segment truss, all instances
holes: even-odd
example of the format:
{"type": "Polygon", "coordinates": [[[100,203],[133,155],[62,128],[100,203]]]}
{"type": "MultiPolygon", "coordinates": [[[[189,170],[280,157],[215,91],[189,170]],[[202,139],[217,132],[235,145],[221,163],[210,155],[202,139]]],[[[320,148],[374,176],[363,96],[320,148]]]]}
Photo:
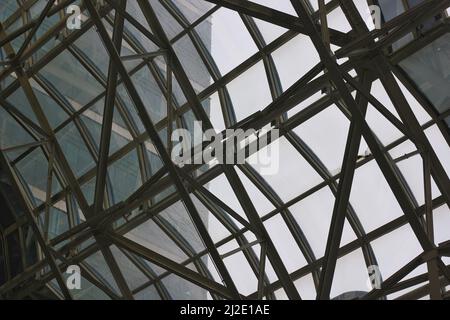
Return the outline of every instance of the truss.
{"type": "MultiPolygon", "coordinates": [[[[363,269],[379,264],[383,280],[380,287],[358,295],[360,299],[400,298],[417,299],[428,295],[433,299],[447,298],[450,272],[445,262],[450,253],[448,242],[436,243],[433,220],[439,209],[449,215],[450,184],[446,169],[450,135],[445,120],[450,112],[439,113],[397,63],[449,32],[448,18],[395,53],[391,46],[424,22],[448,9],[450,1],[427,0],[384,24],[381,29],[369,30],[354,1],[341,0],[319,1],[285,0],[293,12],[262,4],[271,1],[223,0],[138,0],[133,12],[128,0],[80,1],[84,19],[79,30],[66,29],[67,7],[77,2],[73,0],[10,0],[14,9],[0,24],[0,75],[2,207],[0,229],[4,279],[0,284],[0,297],[11,299],[53,297],[60,299],[77,299],[77,294],[67,288],[65,271],[68,265],[79,264],[83,277],[102,298],[133,299],[140,295],[175,300],[177,294],[166,285],[172,279],[189,284],[216,299],[303,299],[302,281],[309,278],[315,299],[330,299],[337,282],[339,262],[356,253],[364,260],[363,269]],[[289,163],[293,175],[304,173],[296,164],[297,158],[318,177],[303,189],[292,184],[293,196],[287,197],[251,164],[177,167],[170,159],[172,144],[168,138],[174,128],[188,127],[192,119],[201,120],[205,130],[214,127],[208,109],[221,109],[223,128],[258,129],[269,126],[280,131],[283,148],[278,156],[289,163]],[[233,12],[257,50],[225,71],[200,33],[200,27],[222,11],[233,12]],[[351,197],[358,171],[370,167],[378,171],[401,214],[367,230],[351,197]],[[336,110],[348,125],[339,170],[332,170],[297,129],[329,110],[336,110]],[[385,273],[373,244],[407,227],[421,248],[409,261],[393,265],[394,271],[385,273]],[[301,220],[317,213],[313,210],[300,218],[294,208],[325,190],[333,196],[329,221],[322,221],[327,232],[320,252],[302,226],[301,220]],[[55,65],[71,74],[73,67],[56,62],[64,53],[96,84],[77,104],[59,89],[58,79],[50,79],[44,71],[55,65]],[[245,91],[245,83],[237,81],[261,65],[271,101],[254,109],[238,106],[231,89],[236,82],[245,91]],[[286,47],[292,67],[304,63],[289,45],[299,37],[311,45],[311,57],[318,62],[291,82],[286,82],[274,56],[286,47]],[[129,235],[134,229],[151,224],[177,249],[178,256],[146,245],[129,235]],[[134,161],[138,184],[127,196],[119,197],[113,184],[121,181],[110,177],[115,165],[125,171],[129,161],[134,161]],[[138,74],[150,74],[165,106],[162,116],[152,115],[138,74]],[[207,77],[202,84],[194,83],[191,69],[179,46],[179,42],[190,43],[207,77]],[[420,201],[400,163],[410,158],[419,160],[420,201]],[[368,112],[376,112],[388,127],[400,134],[386,143],[368,120],[368,112]],[[32,186],[23,168],[37,154],[43,159],[35,169],[43,187],[32,186]],[[104,61],[96,60],[78,44],[91,32],[92,46],[104,52],[104,61]],[[207,185],[218,179],[230,188],[231,195],[223,198],[207,185]],[[49,234],[57,207],[66,226],[57,234],[49,234]],[[350,31],[332,27],[330,20],[333,14],[345,15],[350,31]],[[67,149],[64,138],[67,131],[84,145],[80,150],[67,149]],[[98,132],[90,130],[85,115],[99,109],[98,132]],[[437,143],[425,133],[434,128],[443,139],[444,153],[437,153],[437,143]],[[225,233],[220,239],[205,221],[211,216],[225,233]],[[88,154],[86,167],[80,168],[71,159],[81,152],[88,154]],[[177,213],[193,226],[188,234],[176,224],[177,213]],[[126,264],[141,276],[138,283],[131,283],[126,264]],[[262,213],[255,193],[269,203],[271,209],[262,213]],[[395,150],[406,143],[412,146],[408,153],[395,157],[395,150]],[[271,40],[264,34],[264,24],[279,31],[271,40]],[[379,83],[387,95],[383,100],[372,89],[379,83]],[[427,121],[418,121],[417,107],[427,112],[427,121]],[[187,16],[183,2],[195,7],[195,15],[187,16]],[[114,144],[118,129],[128,138],[114,144]],[[93,255],[103,262],[104,273],[92,260],[93,255]],[[345,229],[355,237],[343,244],[345,229]],[[362,155],[360,145],[365,144],[370,152],[362,155]],[[55,110],[64,117],[55,124],[55,110]],[[21,92],[23,107],[17,101],[17,92],[21,92]],[[237,199],[235,204],[228,203],[231,196],[237,199]],[[251,285],[241,284],[247,277],[251,285]],[[273,223],[284,226],[274,230],[273,223]],[[286,255],[286,248],[296,248],[286,255]],[[39,92],[45,92],[46,102],[39,92]]],[[[314,122],[323,137],[332,139],[327,127],[314,122]]],[[[397,259],[391,254],[385,264],[397,259]]]]}

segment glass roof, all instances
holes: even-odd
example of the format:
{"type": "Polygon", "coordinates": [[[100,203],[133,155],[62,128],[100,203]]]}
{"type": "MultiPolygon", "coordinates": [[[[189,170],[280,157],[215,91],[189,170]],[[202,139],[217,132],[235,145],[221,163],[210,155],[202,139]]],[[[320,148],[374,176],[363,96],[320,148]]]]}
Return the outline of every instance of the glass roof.
{"type": "Polygon", "coordinates": [[[386,1],[262,0],[2,0],[0,8],[0,298],[113,299],[350,299],[441,298],[449,288],[450,190],[449,59],[448,6],[436,1],[386,1]],[[178,166],[171,157],[178,146],[172,135],[182,128],[193,135],[191,148],[212,128],[226,137],[227,129],[249,129],[272,138],[269,145],[252,147],[242,163],[197,163],[178,166]],[[69,289],[67,268],[75,264],[81,269],[81,289],[69,289]],[[368,6],[379,6],[382,15],[372,14],[368,6]]]}

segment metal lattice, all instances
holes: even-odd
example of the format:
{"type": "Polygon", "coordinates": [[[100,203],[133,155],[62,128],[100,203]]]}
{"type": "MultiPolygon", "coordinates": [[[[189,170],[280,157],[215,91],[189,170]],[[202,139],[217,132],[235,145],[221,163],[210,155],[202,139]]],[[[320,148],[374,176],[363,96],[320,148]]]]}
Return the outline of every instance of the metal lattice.
{"type": "Polygon", "coordinates": [[[307,1],[187,0],[81,0],[8,0],[0,5],[0,49],[1,211],[0,296],[6,298],[80,298],[84,297],[173,299],[182,298],[245,299],[308,298],[329,299],[353,290],[363,300],[396,297],[416,299],[429,295],[433,299],[445,298],[450,275],[446,260],[450,233],[436,235],[436,225],[449,220],[450,186],[448,175],[449,109],[440,110],[407,73],[401,62],[439,39],[444,39],[441,53],[450,56],[445,43],[449,22],[445,13],[450,1],[429,0],[409,7],[391,20],[384,17],[380,29],[369,29],[360,8],[362,0],[307,1]],[[281,146],[279,157],[284,174],[267,178],[252,164],[222,165],[188,165],[180,168],[171,161],[171,133],[178,128],[192,129],[193,120],[202,121],[203,128],[279,129],[281,146]],[[339,286],[340,271],[348,257],[367,277],[370,266],[379,266],[383,280],[379,288],[363,290],[365,282],[339,286]],[[68,290],[65,269],[75,264],[81,267],[84,291],[68,290]],[[78,5],[83,19],[79,29],[67,29],[68,7],[78,5]],[[334,150],[338,169],[323,154],[322,149],[334,150]],[[230,33],[212,32],[224,17],[230,33]],[[383,197],[370,201],[371,189],[384,188],[383,197]],[[380,180],[366,178],[365,169],[376,173],[380,180]],[[407,230],[410,236],[392,237],[398,230],[407,230]],[[345,26],[333,23],[335,15],[346,21],[345,26]],[[398,49],[398,43],[407,36],[412,38],[398,49]],[[324,117],[339,127],[323,125],[324,117]],[[402,164],[413,159],[407,171],[402,164]],[[241,35],[231,33],[239,26],[241,35]],[[377,222],[370,225],[370,214],[377,222]]]}

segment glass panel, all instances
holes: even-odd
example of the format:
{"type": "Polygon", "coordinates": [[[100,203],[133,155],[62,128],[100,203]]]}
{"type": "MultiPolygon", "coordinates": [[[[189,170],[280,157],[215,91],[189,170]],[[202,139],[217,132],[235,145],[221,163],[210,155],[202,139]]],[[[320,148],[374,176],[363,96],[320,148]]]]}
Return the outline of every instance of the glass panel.
{"type": "Polygon", "coordinates": [[[429,141],[433,146],[433,148],[437,155],[448,176],[450,175],[450,148],[448,148],[448,144],[445,140],[441,132],[436,125],[435,125],[425,130],[425,133],[429,141]]]}
{"type": "MultiPolygon", "coordinates": [[[[414,196],[419,205],[423,205],[425,201],[424,198],[424,180],[422,172],[423,172],[423,161],[421,155],[417,155],[401,161],[397,164],[414,196]]],[[[435,183],[433,178],[431,178],[432,184],[431,182],[432,197],[433,199],[439,196],[440,193],[435,183]]]]}
{"type": "Polygon", "coordinates": [[[236,12],[225,8],[221,8],[213,13],[210,19],[203,22],[196,29],[198,32],[200,28],[205,28],[203,24],[210,24],[212,28],[211,46],[209,50],[214,60],[222,75],[226,74],[252,55],[257,52],[257,48],[246,28],[242,20],[236,12]]]}
{"type": "Polygon", "coordinates": [[[206,290],[197,286],[190,282],[174,274],[170,274],[170,275],[162,279],[162,282],[169,292],[172,298],[176,300],[206,300],[206,290]]]}
{"type": "Polygon", "coordinates": [[[0,21],[2,22],[12,14],[18,9],[18,5],[16,0],[5,0],[0,3],[0,21]]]}
{"type": "MultiPolygon", "coordinates": [[[[335,199],[328,187],[327,186],[289,208],[306,237],[315,254],[316,258],[322,257],[325,253],[325,252],[335,199]]],[[[346,219],[344,226],[342,237],[340,241],[340,247],[356,239],[356,235],[355,235],[346,219]]]]}
{"type": "Polygon", "coordinates": [[[156,123],[165,117],[167,113],[167,103],[163,93],[162,93],[155,80],[147,68],[143,68],[132,76],[132,80],[142,100],[153,123],[156,123]]]}
{"type": "Polygon", "coordinates": [[[286,32],[288,30],[277,25],[264,21],[265,20],[254,19],[254,20],[257,25],[259,30],[263,36],[264,40],[265,40],[266,44],[268,44],[276,39],[286,32]]]}
{"type": "Polygon", "coordinates": [[[185,71],[189,79],[192,86],[197,93],[202,91],[205,87],[209,86],[210,82],[210,75],[205,65],[200,61],[202,61],[197,50],[194,46],[191,39],[186,35],[179,40],[175,43],[173,48],[185,71]]]}
{"type": "Polygon", "coordinates": [[[108,167],[108,173],[109,181],[111,188],[113,192],[114,198],[113,202],[114,204],[127,199],[130,195],[142,185],[140,170],[140,167],[138,159],[137,151],[135,150],[129,153],[108,167]]]}
{"type": "Polygon", "coordinates": [[[294,131],[314,152],[325,165],[333,175],[339,173],[341,169],[347,138],[349,126],[349,121],[339,109],[334,105],[329,107],[312,118],[294,129],[294,131]]]}
{"type": "Polygon", "coordinates": [[[266,75],[263,62],[261,61],[234,80],[227,85],[233,104],[234,110],[238,121],[242,120],[254,113],[267,107],[272,101],[270,90],[267,81],[265,81],[266,75]],[[247,90],[241,90],[244,86],[247,90]]]}
{"type": "Polygon", "coordinates": [[[69,225],[67,213],[54,207],[51,207],[50,210],[49,229],[48,231],[49,235],[49,239],[52,239],[57,236],[69,230],[69,225]]]}
{"type": "Polygon", "coordinates": [[[153,1],[152,0],[151,5],[161,24],[165,32],[169,39],[171,39],[180,33],[183,29],[174,17],[163,7],[159,1],[153,1]]]}
{"type": "Polygon", "coordinates": [[[448,228],[450,225],[450,209],[445,204],[433,210],[434,231],[435,233],[435,243],[441,243],[448,240],[448,228]]]}
{"type": "Polygon", "coordinates": [[[224,259],[224,263],[230,271],[233,280],[239,291],[245,295],[248,295],[252,293],[257,290],[258,280],[255,275],[244,255],[241,251],[224,259]],[[241,266],[237,269],[236,266],[241,266]]]}
{"type": "Polygon", "coordinates": [[[252,2],[258,3],[258,4],[270,7],[279,11],[294,15],[296,14],[294,9],[291,4],[289,0],[279,0],[276,2],[271,1],[273,0],[252,0],[252,2]]]}
{"type": "Polygon", "coordinates": [[[357,213],[366,232],[371,231],[396,218],[404,214],[391,191],[389,186],[377,165],[373,161],[364,165],[356,170],[350,196],[350,202],[357,213]]]}
{"type": "Polygon", "coordinates": [[[101,251],[97,251],[85,259],[84,263],[93,270],[96,277],[107,286],[114,292],[120,296],[120,291],[116,283],[108,265],[107,264],[101,251]]]}
{"type": "Polygon", "coordinates": [[[155,286],[152,286],[148,287],[134,295],[134,298],[137,300],[161,300],[161,298],[155,286]]]}
{"type": "Polygon", "coordinates": [[[355,296],[362,295],[366,292],[371,291],[371,287],[368,286],[368,279],[369,280],[367,268],[365,264],[363,254],[361,250],[356,250],[342,257],[337,260],[336,268],[331,290],[331,297],[335,297],[344,294],[351,294],[355,296]]]}
{"type": "Polygon", "coordinates": [[[297,289],[303,300],[315,300],[317,295],[316,292],[312,275],[308,273],[308,275],[301,278],[295,281],[294,282],[295,285],[297,289]]]}
{"type": "Polygon", "coordinates": [[[413,259],[423,251],[411,228],[407,225],[405,225],[376,240],[371,243],[377,258],[379,269],[383,279],[386,279],[397,271],[413,259]]]}
{"type": "Polygon", "coordinates": [[[0,108],[0,148],[4,149],[33,142],[35,141],[27,132],[26,130],[17,123],[4,108],[0,108]]]}
{"type": "MultiPolygon", "coordinates": [[[[130,289],[133,290],[149,280],[149,278],[143,274],[143,273],[125,254],[122,250],[113,245],[110,248],[113,255],[130,289]]],[[[125,252],[129,254],[126,250],[125,252]]]]}
{"type": "Polygon", "coordinates": [[[213,7],[214,6],[210,3],[206,2],[197,0],[174,0],[172,1],[176,6],[190,22],[194,22],[195,21],[207,12],[207,11],[213,7]]]}
{"type": "Polygon", "coordinates": [[[81,106],[89,102],[100,93],[103,89],[99,82],[82,66],[78,60],[67,51],[64,51],[54,59],[40,71],[40,74],[47,80],[63,95],[70,101],[75,109],[80,109],[81,106]],[[81,91],[84,94],[80,94],[81,91]]]}
{"type": "MultiPolygon", "coordinates": [[[[167,221],[189,244],[195,252],[199,252],[205,249],[205,247],[197,230],[183,204],[178,202],[173,205],[160,213],[161,218],[167,221]]],[[[206,227],[207,219],[207,212],[199,212],[203,222],[206,227]]]]}
{"type": "Polygon", "coordinates": [[[378,2],[381,8],[383,16],[385,21],[388,21],[403,13],[405,10],[405,8],[402,0],[378,0],[378,2]]]}
{"type": "Polygon", "coordinates": [[[6,100],[29,119],[33,121],[36,125],[37,124],[39,123],[35,114],[27,98],[23,89],[21,87],[17,90],[11,95],[6,100]]]}
{"type": "Polygon", "coordinates": [[[70,165],[75,176],[79,177],[85,173],[95,165],[95,163],[84,142],[77,128],[73,122],[72,122],[63,128],[56,134],[57,138],[65,157],[70,165]]]}
{"type": "MultiPolygon", "coordinates": [[[[275,207],[256,185],[251,182],[247,177],[241,170],[237,170],[239,177],[247,192],[250,197],[253,204],[258,212],[259,216],[263,216],[275,209],[275,207]]],[[[270,185],[269,188],[270,190],[270,185]]]]}
{"type": "Polygon", "coordinates": [[[450,96],[447,89],[450,85],[450,34],[447,34],[437,39],[430,44],[403,60],[399,64],[411,79],[432,103],[439,113],[443,113],[449,109],[450,96]]]}
{"type": "Polygon", "coordinates": [[[311,41],[308,37],[302,35],[298,35],[278,49],[272,55],[279,74],[281,83],[284,90],[288,89],[291,85],[299,79],[320,61],[315,49],[311,41]],[[297,62],[299,63],[292,63],[297,62]]]}
{"type": "Polygon", "coordinates": [[[47,188],[47,183],[48,161],[41,149],[38,148],[33,151],[16,165],[17,169],[35,197],[44,202],[47,188]]]}
{"type": "Polygon", "coordinates": [[[297,196],[323,181],[318,174],[310,165],[284,137],[279,138],[279,152],[273,154],[272,161],[277,161],[279,165],[275,165],[274,171],[277,174],[265,174],[264,166],[262,164],[252,165],[266,180],[279,195],[283,201],[287,201],[297,196]]]}
{"type": "Polygon", "coordinates": [[[307,263],[303,255],[297,245],[293,237],[285,223],[279,214],[264,222],[267,231],[271,237],[271,239],[286,268],[287,268],[288,272],[292,272],[306,265],[307,263]]]}
{"type": "MultiPolygon", "coordinates": [[[[149,220],[127,233],[126,237],[133,241],[154,251],[172,260],[178,262],[182,262],[189,258],[170,237],[152,220],[149,220]]],[[[182,242],[191,239],[187,239],[180,238],[182,242]]],[[[181,238],[182,236],[185,234],[181,234],[181,238]]]]}

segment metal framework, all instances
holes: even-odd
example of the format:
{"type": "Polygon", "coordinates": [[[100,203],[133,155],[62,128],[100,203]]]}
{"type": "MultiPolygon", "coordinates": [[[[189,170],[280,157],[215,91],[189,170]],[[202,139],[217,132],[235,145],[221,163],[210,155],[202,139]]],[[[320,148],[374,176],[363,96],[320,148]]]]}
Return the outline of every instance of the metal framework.
{"type": "MultiPolygon", "coordinates": [[[[14,131],[1,131],[2,219],[0,225],[1,263],[6,277],[0,285],[0,297],[9,299],[53,297],[60,299],[78,298],[66,285],[65,272],[68,265],[79,264],[83,278],[107,299],[133,299],[152,289],[161,300],[177,298],[166,285],[171,276],[206,290],[213,299],[303,299],[302,280],[309,278],[317,299],[331,299],[340,261],[357,252],[361,254],[366,267],[379,265],[383,280],[381,286],[358,296],[362,299],[398,298],[418,299],[429,295],[432,299],[448,298],[450,242],[436,243],[433,221],[439,208],[447,216],[450,203],[450,183],[446,170],[450,132],[445,120],[450,112],[439,113],[397,63],[449,32],[449,21],[445,17],[430,30],[398,51],[392,52],[392,45],[432,17],[445,11],[450,5],[449,0],[427,0],[382,25],[381,29],[369,30],[354,1],[342,0],[285,0],[292,12],[281,11],[269,1],[227,0],[188,0],[189,5],[201,7],[193,16],[187,16],[182,0],[136,0],[140,16],[129,10],[129,1],[14,0],[15,10],[0,22],[0,120],[14,123],[14,131]],[[281,132],[281,138],[320,179],[288,199],[251,164],[177,167],[170,158],[172,144],[169,137],[173,129],[187,127],[190,119],[202,120],[204,130],[214,127],[203,104],[215,95],[225,128],[260,129],[268,126],[281,132]],[[235,14],[257,48],[256,52],[224,73],[208,46],[199,34],[199,27],[224,9],[235,14]],[[371,166],[377,167],[402,214],[367,231],[361,219],[361,209],[354,206],[351,199],[358,171],[371,166]],[[349,122],[340,170],[332,171],[296,129],[333,108],[349,122]],[[76,105],[42,72],[62,54],[68,55],[97,83],[99,90],[83,99],[86,103],[76,105]],[[242,118],[232,97],[231,84],[262,64],[272,102],[242,118]],[[293,208],[323,191],[332,192],[334,204],[329,221],[322,221],[328,231],[323,254],[312,245],[311,235],[304,232],[301,221],[315,214],[314,210],[299,218],[293,208]],[[407,264],[395,266],[395,271],[385,275],[373,244],[407,226],[420,246],[420,251],[407,264]],[[299,37],[310,42],[318,63],[290,84],[285,85],[275,57],[276,52],[299,37]],[[116,202],[109,169],[131,153],[135,154],[140,182],[138,187],[122,200],[116,202]],[[128,236],[132,230],[151,221],[184,257],[178,260],[128,236]],[[150,115],[148,102],[139,90],[135,76],[144,70],[150,74],[166,104],[163,117],[156,119],[150,115]],[[183,39],[191,44],[212,81],[200,90],[192,81],[189,69],[177,47],[183,39]],[[77,173],[61,135],[70,125],[76,133],[93,163],[87,170],[77,173]],[[22,163],[38,151],[46,165],[35,169],[44,179],[40,202],[23,174],[22,163]],[[173,207],[188,215],[201,244],[200,250],[164,212],[173,207]],[[95,61],[79,47],[78,40],[93,31],[105,55],[104,61],[95,61]],[[305,263],[296,265],[288,261],[279,240],[281,235],[270,227],[272,221],[284,226],[295,255],[302,255],[305,263]],[[402,169],[402,162],[411,158],[419,159],[420,202],[402,169]],[[386,126],[397,130],[400,134],[387,143],[378,136],[368,118],[370,111],[376,112],[386,126]],[[79,30],[67,30],[67,7],[79,2],[85,18],[79,30]],[[207,185],[219,177],[229,186],[237,205],[227,203],[230,198],[222,198],[207,185]],[[54,208],[62,208],[67,226],[58,234],[49,236],[54,208]],[[101,104],[98,137],[86,125],[85,115],[101,104]],[[206,210],[227,234],[218,239],[201,215],[206,210]],[[131,283],[123,267],[123,258],[143,277],[140,283],[131,283]],[[433,128],[443,137],[445,152],[438,155],[435,142],[426,133],[433,128]],[[94,255],[100,256],[112,277],[102,274],[88,258],[94,255]],[[341,14],[348,23],[349,31],[333,27],[331,16],[341,14]],[[121,127],[129,138],[118,146],[113,146],[114,136],[121,127]],[[262,213],[255,197],[256,192],[271,205],[271,210],[262,213]],[[264,24],[281,31],[269,41],[264,32],[264,24]],[[12,102],[11,97],[20,90],[26,109],[12,102]],[[384,100],[373,93],[375,83],[380,83],[386,94],[384,100]],[[430,120],[420,122],[415,113],[418,107],[425,110],[430,120]],[[52,112],[57,107],[65,118],[55,125],[52,112]],[[407,144],[412,146],[407,153],[395,156],[395,149],[407,144]],[[29,262],[30,242],[35,243],[36,258],[29,262]],[[343,244],[343,234],[349,230],[356,236],[343,244]],[[159,167],[150,159],[149,148],[160,161],[159,167]],[[27,139],[13,140],[18,131],[26,133],[27,139]],[[250,279],[253,290],[242,284],[242,277],[250,279]],[[361,143],[366,144],[370,152],[361,156],[361,143]],[[43,101],[38,92],[43,92],[53,102],[43,101]]],[[[298,52],[290,48],[290,65],[302,64],[298,52]]],[[[328,138],[327,127],[322,127],[319,132],[328,138]]],[[[291,158],[292,172],[300,170],[291,158]]]]}

